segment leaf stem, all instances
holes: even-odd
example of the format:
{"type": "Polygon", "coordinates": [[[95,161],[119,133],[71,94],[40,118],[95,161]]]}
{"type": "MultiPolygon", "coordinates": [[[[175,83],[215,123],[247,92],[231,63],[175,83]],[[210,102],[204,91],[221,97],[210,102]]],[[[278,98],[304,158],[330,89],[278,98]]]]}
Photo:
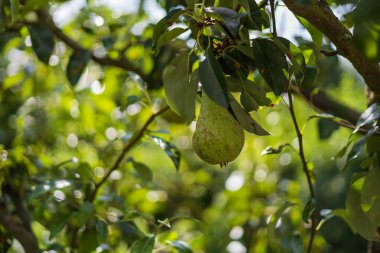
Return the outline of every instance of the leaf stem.
{"type": "MultiPolygon", "coordinates": [[[[287,92],[288,96],[289,104],[289,109],[295,130],[296,132],[299,145],[299,149],[298,153],[302,163],[303,170],[306,176],[310,194],[311,199],[315,199],[315,194],[312,181],[312,176],[308,168],[307,163],[304,152],[303,142],[303,138],[302,131],[301,133],[295,114],[294,107],[292,99],[292,94],[290,89],[289,87],[287,92]]],[[[316,218],[315,213],[314,211],[311,215],[311,232],[308,245],[307,253],[311,252],[312,247],[316,232],[316,218]]],[[[291,79],[291,75],[290,74],[289,79],[291,79]]]]}

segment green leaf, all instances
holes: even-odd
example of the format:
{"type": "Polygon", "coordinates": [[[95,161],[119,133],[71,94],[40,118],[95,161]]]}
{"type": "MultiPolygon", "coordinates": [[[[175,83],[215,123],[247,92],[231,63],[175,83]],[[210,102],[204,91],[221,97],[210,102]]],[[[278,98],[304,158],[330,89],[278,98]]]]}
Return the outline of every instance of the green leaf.
{"type": "Polygon", "coordinates": [[[10,0],[11,8],[11,13],[12,23],[16,22],[18,18],[20,3],[20,1],[18,0],[10,0]]]}
{"type": "Polygon", "coordinates": [[[318,69],[314,66],[306,65],[305,69],[304,74],[303,82],[301,83],[301,87],[304,88],[304,89],[313,87],[314,82],[317,75],[318,69]]]}
{"type": "Polygon", "coordinates": [[[262,17],[262,14],[259,7],[256,2],[257,1],[251,0],[238,0],[238,1],[243,7],[247,13],[250,20],[253,26],[252,29],[255,29],[261,31],[263,26],[265,22],[262,17]]]}
{"type": "Polygon", "coordinates": [[[288,65],[284,53],[277,47],[275,43],[267,39],[263,39],[259,38],[252,41],[252,47],[254,55],[256,65],[260,73],[263,77],[269,86],[271,87],[277,97],[286,91],[288,86],[288,80],[284,72],[288,70],[288,65]]]}
{"type": "Polygon", "coordinates": [[[152,172],[149,167],[142,163],[137,162],[133,161],[133,167],[137,172],[140,178],[145,182],[149,182],[153,180],[153,176],[152,172]]]}
{"type": "Polygon", "coordinates": [[[267,147],[264,151],[262,151],[261,155],[267,155],[274,154],[278,154],[282,152],[284,148],[288,146],[291,147],[291,145],[287,143],[281,145],[277,148],[269,147],[271,146],[267,147]]]}
{"type": "Polygon", "coordinates": [[[87,253],[91,252],[95,250],[99,244],[98,240],[97,239],[97,232],[95,228],[89,228],[91,229],[86,229],[82,234],[79,241],[78,253],[87,253]]]}
{"type": "Polygon", "coordinates": [[[158,136],[153,135],[149,135],[156,144],[160,146],[159,147],[165,151],[165,152],[169,157],[172,161],[176,169],[178,170],[180,165],[180,153],[176,146],[172,143],[158,136]]]}
{"type": "Polygon", "coordinates": [[[40,25],[34,24],[33,25],[29,25],[27,26],[30,36],[32,44],[33,49],[39,60],[45,63],[46,64],[50,63],[49,62],[50,57],[54,49],[54,35],[52,31],[40,25]]]}
{"type": "Polygon", "coordinates": [[[243,80],[242,85],[244,89],[241,94],[240,100],[242,105],[248,112],[253,110],[257,111],[259,108],[259,106],[268,106],[271,104],[271,100],[266,97],[266,91],[262,88],[253,82],[253,81],[246,79],[247,80],[243,80]]]}
{"type": "Polygon", "coordinates": [[[121,221],[117,223],[117,226],[119,230],[121,233],[123,240],[124,240],[130,245],[134,242],[135,242],[141,238],[143,238],[143,234],[139,229],[134,222],[130,221],[121,221]]]}
{"type": "Polygon", "coordinates": [[[357,158],[360,154],[363,148],[366,143],[368,138],[372,136],[378,131],[379,127],[380,126],[375,126],[367,132],[367,134],[357,141],[353,146],[349,154],[348,154],[346,163],[345,168],[349,165],[350,162],[357,158]]]}
{"type": "Polygon", "coordinates": [[[295,205],[294,203],[287,201],[286,202],[282,204],[278,210],[272,215],[270,217],[268,227],[268,238],[275,238],[275,231],[276,225],[278,221],[281,217],[284,212],[290,207],[295,205]]]}
{"type": "Polygon", "coordinates": [[[199,77],[201,84],[202,82],[202,87],[207,96],[222,107],[227,108],[229,107],[229,102],[227,88],[227,84],[224,75],[220,66],[214,55],[210,49],[206,53],[206,59],[200,64],[199,69],[199,77]]]}
{"type": "Polygon", "coordinates": [[[157,44],[155,48],[155,54],[158,55],[160,51],[160,50],[164,45],[188,30],[190,28],[181,28],[178,27],[166,32],[160,36],[157,42],[157,44]]]}
{"type": "Polygon", "coordinates": [[[50,232],[49,236],[49,240],[51,240],[56,237],[56,235],[60,232],[61,232],[64,227],[68,222],[72,215],[70,212],[69,214],[65,215],[61,215],[57,217],[49,228],[50,232]]]}
{"type": "Polygon", "coordinates": [[[268,132],[263,128],[253,119],[249,113],[245,111],[235,99],[230,94],[230,100],[231,108],[237,120],[242,127],[247,131],[255,134],[260,136],[269,135],[271,134],[268,132]]]}
{"type": "Polygon", "coordinates": [[[178,8],[173,10],[172,10],[163,18],[155,25],[153,32],[153,49],[154,51],[156,47],[159,39],[166,31],[168,27],[169,27],[175,23],[179,17],[180,16],[186,12],[186,10],[183,10],[178,8]]]}
{"type": "Polygon", "coordinates": [[[315,27],[315,26],[310,23],[305,19],[299,16],[296,16],[296,17],[303,27],[305,27],[311,36],[312,40],[315,45],[317,49],[321,48],[322,44],[323,36],[322,32],[315,27]]]}
{"type": "Polygon", "coordinates": [[[105,242],[107,240],[108,234],[108,227],[106,223],[104,221],[100,220],[96,220],[95,229],[96,227],[98,241],[103,242],[105,242]]]}
{"type": "Polygon", "coordinates": [[[88,163],[83,163],[85,162],[81,163],[80,163],[77,169],[77,172],[80,176],[83,181],[92,181],[94,176],[94,173],[92,169],[88,163]]]}
{"type": "Polygon", "coordinates": [[[171,247],[175,249],[180,253],[193,253],[192,249],[190,247],[186,242],[182,241],[178,241],[180,240],[176,241],[170,242],[171,247]]]}
{"type": "Polygon", "coordinates": [[[79,80],[82,74],[82,73],[86,66],[91,56],[89,52],[87,51],[75,51],[70,57],[68,64],[66,68],[66,74],[67,78],[72,86],[75,86],[79,80]]]}
{"type": "Polygon", "coordinates": [[[131,248],[131,253],[151,253],[153,250],[155,241],[155,237],[153,236],[146,236],[148,237],[144,237],[134,243],[131,248]]]}
{"type": "Polygon", "coordinates": [[[163,81],[166,99],[168,104],[173,111],[177,114],[185,118],[187,122],[191,122],[195,116],[195,105],[196,95],[198,84],[198,80],[197,71],[193,72],[189,78],[189,65],[188,52],[184,51],[179,55],[171,61],[171,62],[165,69],[163,75],[163,81]]]}
{"type": "Polygon", "coordinates": [[[84,202],[80,207],[78,211],[73,214],[73,222],[76,226],[80,227],[86,223],[93,215],[95,210],[95,205],[89,202],[84,202]]]}
{"type": "Polygon", "coordinates": [[[302,216],[303,220],[305,223],[309,223],[310,222],[310,218],[314,212],[316,208],[316,203],[315,199],[310,199],[305,206],[303,212],[302,216]]]}
{"type": "Polygon", "coordinates": [[[380,206],[380,186],[379,182],[380,176],[380,169],[377,167],[372,167],[369,172],[365,177],[362,189],[361,196],[361,203],[363,210],[366,214],[369,220],[375,224],[380,227],[380,214],[379,210],[380,206]]]}
{"type": "Polygon", "coordinates": [[[50,6],[49,5],[49,1],[43,0],[27,0],[25,4],[21,10],[22,14],[24,15],[31,11],[36,10],[50,6]]]}
{"type": "Polygon", "coordinates": [[[232,38],[234,38],[238,35],[241,15],[240,15],[234,10],[229,8],[223,7],[209,7],[211,8],[206,8],[206,13],[211,13],[216,14],[219,18],[216,20],[221,20],[221,24],[224,30],[226,30],[227,35],[232,35],[232,38]]]}
{"type": "Polygon", "coordinates": [[[297,81],[300,85],[303,81],[304,77],[304,73],[306,66],[305,59],[301,50],[296,46],[288,40],[286,38],[278,37],[272,37],[273,41],[278,47],[287,57],[290,61],[294,70],[294,73],[297,81]]]}
{"type": "Polygon", "coordinates": [[[360,117],[357,123],[356,128],[354,132],[355,132],[360,128],[366,125],[367,125],[371,124],[379,119],[380,119],[380,105],[376,103],[374,103],[363,112],[360,117]]]}
{"type": "Polygon", "coordinates": [[[369,219],[363,210],[361,204],[361,192],[364,181],[364,178],[360,178],[360,179],[353,183],[348,192],[346,200],[346,205],[347,219],[349,220],[351,227],[354,231],[354,232],[358,233],[363,237],[368,240],[374,240],[379,239],[377,233],[377,225],[371,221],[369,219]]]}
{"type": "Polygon", "coordinates": [[[321,140],[325,140],[329,138],[338,128],[339,130],[339,125],[329,119],[323,119],[323,118],[318,121],[318,131],[319,137],[321,140]]]}

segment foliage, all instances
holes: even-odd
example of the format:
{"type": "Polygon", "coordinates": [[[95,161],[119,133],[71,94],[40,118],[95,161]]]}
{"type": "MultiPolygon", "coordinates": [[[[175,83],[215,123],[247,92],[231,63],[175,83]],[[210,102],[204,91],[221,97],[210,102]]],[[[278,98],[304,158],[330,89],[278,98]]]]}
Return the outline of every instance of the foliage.
{"type": "Polygon", "coordinates": [[[0,1],[0,252],[136,252],[365,252],[367,241],[379,241],[380,214],[379,210],[380,145],[379,132],[380,107],[373,80],[374,71],[363,72],[362,63],[370,68],[379,63],[379,5],[373,1],[351,1],[343,0],[319,1],[284,0],[284,4],[276,1],[231,0],[170,0],[162,1],[146,0],[126,1],[137,6],[134,11],[122,11],[122,0],[114,6],[106,1],[28,0],[0,1]],[[204,163],[194,153],[191,142],[202,92],[231,113],[245,130],[245,145],[238,159],[222,169],[204,163]],[[330,7],[344,12],[339,21],[343,28],[353,28],[352,42],[346,33],[339,44],[332,44],[330,31],[313,24],[313,18],[297,13],[297,6],[315,9],[316,15],[330,15],[330,7]],[[309,34],[292,38],[281,37],[278,11],[288,7],[309,34]],[[354,68],[361,74],[374,94],[367,109],[363,82],[354,68]],[[338,54],[346,57],[354,64],[352,69],[338,54]]]}

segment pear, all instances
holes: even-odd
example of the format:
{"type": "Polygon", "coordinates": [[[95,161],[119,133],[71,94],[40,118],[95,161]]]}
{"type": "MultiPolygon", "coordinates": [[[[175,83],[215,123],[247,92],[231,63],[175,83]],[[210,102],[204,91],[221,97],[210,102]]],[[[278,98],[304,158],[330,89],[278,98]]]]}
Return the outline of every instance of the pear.
{"type": "Polygon", "coordinates": [[[201,107],[200,112],[193,137],[193,147],[196,153],[200,158],[208,163],[213,164],[227,165],[227,163],[233,161],[239,154],[244,144],[244,132],[241,126],[230,113],[227,109],[220,106],[209,98],[204,92],[201,101],[201,107]]]}

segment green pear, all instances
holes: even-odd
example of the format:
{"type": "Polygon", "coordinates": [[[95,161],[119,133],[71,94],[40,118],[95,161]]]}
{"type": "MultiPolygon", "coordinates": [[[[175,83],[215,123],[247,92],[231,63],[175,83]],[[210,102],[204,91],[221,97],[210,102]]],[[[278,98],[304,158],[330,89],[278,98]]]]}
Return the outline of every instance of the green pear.
{"type": "Polygon", "coordinates": [[[204,92],[201,101],[201,108],[193,138],[193,147],[198,156],[203,160],[211,164],[219,164],[222,166],[234,160],[239,154],[244,144],[244,130],[227,109],[220,106],[209,98],[204,92]]]}

